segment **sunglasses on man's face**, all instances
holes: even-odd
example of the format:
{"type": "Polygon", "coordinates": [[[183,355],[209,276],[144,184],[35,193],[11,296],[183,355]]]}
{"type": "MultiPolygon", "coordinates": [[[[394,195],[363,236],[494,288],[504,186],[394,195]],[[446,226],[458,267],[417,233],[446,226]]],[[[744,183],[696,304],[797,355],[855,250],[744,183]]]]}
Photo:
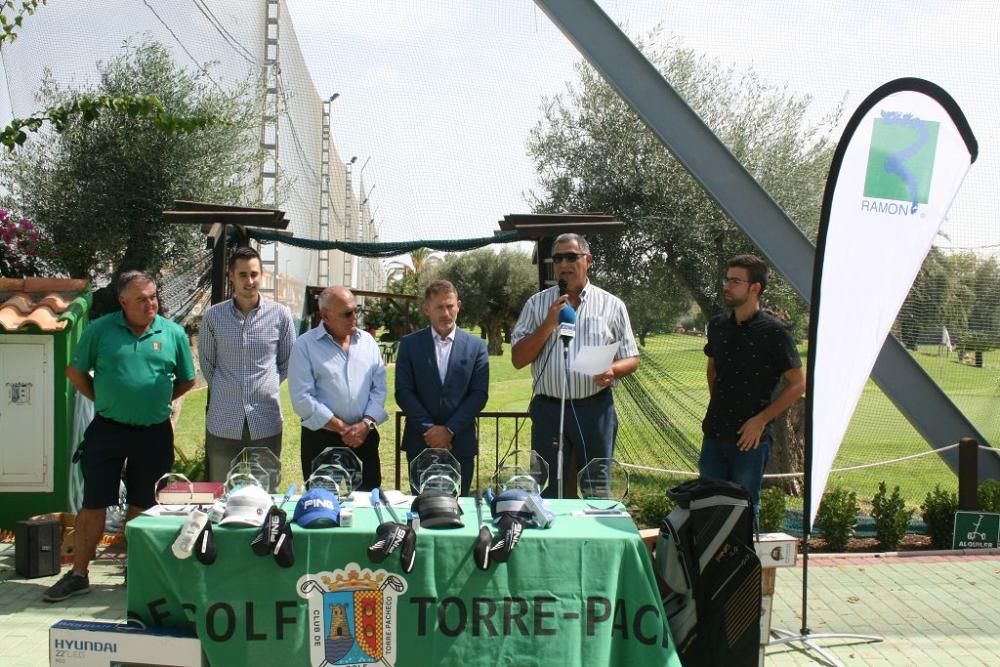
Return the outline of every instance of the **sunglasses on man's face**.
{"type": "Polygon", "coordinates": [[[552,263],[557,264],[563,262],[576,263],[580,258],[588,256],[586,254],[576,253],[557,253],[552,255],[552,263]]]}

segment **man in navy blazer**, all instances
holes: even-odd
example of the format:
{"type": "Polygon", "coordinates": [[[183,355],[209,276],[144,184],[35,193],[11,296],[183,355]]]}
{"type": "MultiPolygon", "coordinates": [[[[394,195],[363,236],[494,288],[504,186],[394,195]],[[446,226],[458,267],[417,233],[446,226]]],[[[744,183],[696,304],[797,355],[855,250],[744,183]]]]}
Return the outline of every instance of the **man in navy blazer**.
{"type": "MultiPolygon", "coordinates": [[[[469,495],[478,447],[475,418],[488,402],[489,367],[486,343],[481,339],[457,328],[457,319],[461,304],[453,284],[445,280],[436,280],[426,287],[422,310],[429,319],[431,326],[404,337],[399,344],[395,374],[395,399],[407,416],[402,447],[410,461],[426,448],[448,449],[461,465],[461,495],[469,495]]],[[[414,487],[417,480],[411,480],[414,487]]]]}

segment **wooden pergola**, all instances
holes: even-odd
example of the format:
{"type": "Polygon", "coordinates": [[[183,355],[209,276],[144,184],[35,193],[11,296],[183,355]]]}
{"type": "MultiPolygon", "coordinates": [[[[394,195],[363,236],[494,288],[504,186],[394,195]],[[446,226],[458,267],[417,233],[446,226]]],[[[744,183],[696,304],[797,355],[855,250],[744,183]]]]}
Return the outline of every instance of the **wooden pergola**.
{"type": "Polygon", "coordinates": [[[237,231],[239,247],[248,246],[250,242],[245,230],[256,227],[277,230],[291,237],[293,233],[285,231],[290,223],[283,211],[275,209],[241,207],[182,200],[174,200],[174,210],[164,211],[162,215],[165,222],[173,224],[198,224],[206,235],[206,248],[213,251],[211,277],[212,286],[211,297],[211,304],[219,303],[226,298],[226,244],[229,228],[233,227],[237,231]]]}
{"type": "MultiPolygon", "coordinates": [[[[174,210],[163,211],[163,221],[173,224],[199,224],[206,235],[206,248],[213,251],[211,278],[212,282],[211,303],[215,304],[226,298],[226,241],[230,226],[237,231],[239,247],[249,245],[247,230],[254,228],[274,230],[291,238],[292,233],[286,231],[289,224],[284,212],[276,209],[241,207],[182,200],[175,200],[174,210]]],[[[521,239],[535,242],[533,260],[538,267],[538,281],[540,290],[555,283],[554,273],[550,257],[553,241],[558,235],[569,232],[587,236],[598,234],[619,233],[624,230],[625,223],[608,214],[600,213],[560,213],[556,214],[509,214],[498,222],[500,229],[497,233],[515,231],[521,239]]],[[[354,295],[381,298],[408,299],[406,295],[356,290],[354,295]]],[[[315,299],[324,286],[308,286],[307,291],[307,308],[311,314],[315,310],[315,299]]]]}
{"type": "Polygon", "coordinates": [[[575,233],[585,237],[596,234],[622,233],[626,223],[615,219],[612,215],[601,213],[564,213],[560,214],[507,214],[499,223],[500,231],[516,231],[521,238],[536,242],[532,260],[538,267],[539,290],[555,284],[554,271],[550,256],[554,239],[562,233],[575,233]]]}

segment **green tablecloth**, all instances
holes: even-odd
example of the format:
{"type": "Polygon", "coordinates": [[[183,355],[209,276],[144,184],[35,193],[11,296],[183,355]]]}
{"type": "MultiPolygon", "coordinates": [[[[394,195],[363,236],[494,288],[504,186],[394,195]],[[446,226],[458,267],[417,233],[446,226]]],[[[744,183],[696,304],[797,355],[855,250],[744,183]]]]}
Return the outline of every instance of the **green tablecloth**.
{"type": "MultiPolygon", "coordinates": [[[[253,665],[481,665],[680,665],[664,621],[650,560],[634,525],[628,517],[578,517],[570,514],[584,505],[574,500],[546,501],[558,517],[548,530],[527,529],[507,564],[494,563],[486,573],[474,568],[472,552],[478,530],[473,500],[463,499],[465,528],[444,530],[422,528],[418,532],[416,565],[411,573],[403,575],[397,553],[379,565],[368,562],[366,551],[378,521],[372,508],[356,508],[351,528],[305,529],[294,526],[295,567],[280,568],[271,556],[257,557],[248,546],[255,528],[214,527],[219,557],[210,567],[193,558],[178,561],[169,550],[184,519],[178,517],[139,517],[128,524],[128,613],[152,625],[193,627],[209,660],[215,667],[253,665]]],[[[285,507],[291,517],[293,502],[285,507]]]]}

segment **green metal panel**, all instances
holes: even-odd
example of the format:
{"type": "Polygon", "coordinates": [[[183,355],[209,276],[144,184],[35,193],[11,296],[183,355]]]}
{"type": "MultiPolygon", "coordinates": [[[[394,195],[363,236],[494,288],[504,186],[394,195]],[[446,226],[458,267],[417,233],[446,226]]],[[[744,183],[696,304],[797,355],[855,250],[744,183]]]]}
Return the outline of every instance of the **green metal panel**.
{"type": "MultiPolygon", "coordinates": [[[[91,294],[88,290],[73,300],[69,308],[58,319],[68,323],[64,330],[51,333],[53,340],[53,360],[52,377],[54,402],[52,415],[53,421],[53,456],[50,462],[53,491],[45,493],[23,493],[13,492],[0,494],[0,529],[12,530],[17,522],[44,513],[68,511],[69,470],[75,390],[65,375],[65,371],[77,343],[88,322],[88,315],[91,303],[91,294]]],[[[49,333],[32,328],[21,332],[5,332],[41,335],[49,333]]]]}

